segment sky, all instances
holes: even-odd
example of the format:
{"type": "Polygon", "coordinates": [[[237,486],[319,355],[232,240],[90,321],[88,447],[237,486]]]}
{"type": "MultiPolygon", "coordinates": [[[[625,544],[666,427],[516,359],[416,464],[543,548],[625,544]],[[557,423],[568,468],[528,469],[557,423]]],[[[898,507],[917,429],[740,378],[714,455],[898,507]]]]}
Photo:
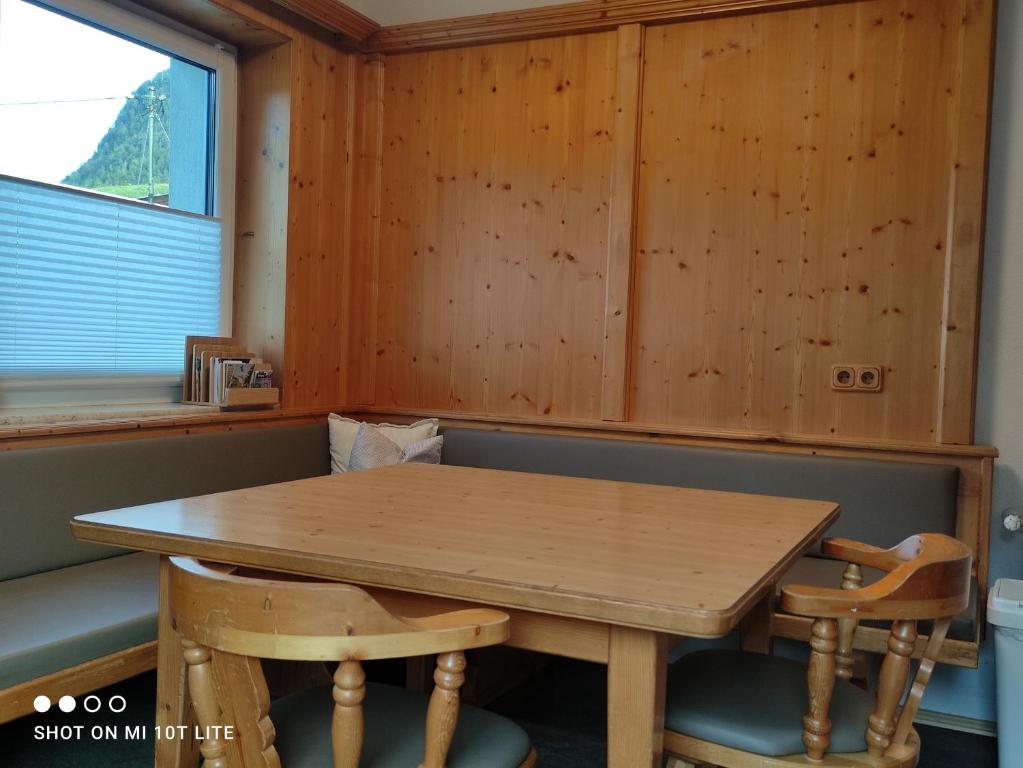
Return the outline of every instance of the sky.
{"type": "Polygon", "coordinates": [[[0,0],[0,174],[56,184],[89,159],[135,87],[169,66],[169,58],[144,47],[20,0],[0,0]],[[46,102],[103,98],[107,100],[14,106],[23,102],[46,102]]]}

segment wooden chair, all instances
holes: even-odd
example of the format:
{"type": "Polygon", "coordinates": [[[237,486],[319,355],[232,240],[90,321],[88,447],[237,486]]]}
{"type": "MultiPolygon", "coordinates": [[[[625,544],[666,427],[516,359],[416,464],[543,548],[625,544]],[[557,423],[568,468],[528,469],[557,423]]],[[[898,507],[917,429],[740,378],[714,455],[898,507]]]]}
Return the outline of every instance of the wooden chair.
{"type": "Polygon", "coordinates": [[[733,768],[790,768],[794,765],[873,766],[880,768],[910,768],[918,763],[919,739],[912,725],[952,618],[968,605],[972,555],[962,542],[939,534],[920,534],[887,551],[849,540],[829,539],[822,544],[825,556],[849,562],[841,589],[791,585],[782,591],[781,608],[792,613],[813,618],[809,663],[738,651],[703,651],[683,657],[669,672],[664,743],[671,767],[709,765],[733,768]],[[892,621],[888,651],[882,663],[876,698],[851,682],[853,637],[861,619],[892,621]],[[900,713],[899,704],[907,684],[911,659],[917,643],[917,620],[935,621],[915,678],[900,713]],[[862,587],[862,566],[887,572],[878,582],[862,587]]]}
{"type": "Polygon", "coordinates": [[[214,566],[183,558],[171,558],[169,589],[170,615],[182,640],[190,695],[199,727],[206,736],[200,746],[205,768],[371,768],[382,766],[532,768],[537,758],[524,731],[506,718],[459,703],[459,689],[464,680],[465,650],[497,644],[509,637],[509,616],[499,611],[477,609],[413,619],[394,617],[360,588],[337,583],[318,583],[240,574],[228,566],[214,566]],[[439,653],[432,697],[390,686],[366,684],[361,661],[417,656],[439,653]],[[260,659],[339,662],[332,685],[315,688],[270,702],[260,659]],[[225,738],[224,726],[234,728],[233,738],[225,738]]]}

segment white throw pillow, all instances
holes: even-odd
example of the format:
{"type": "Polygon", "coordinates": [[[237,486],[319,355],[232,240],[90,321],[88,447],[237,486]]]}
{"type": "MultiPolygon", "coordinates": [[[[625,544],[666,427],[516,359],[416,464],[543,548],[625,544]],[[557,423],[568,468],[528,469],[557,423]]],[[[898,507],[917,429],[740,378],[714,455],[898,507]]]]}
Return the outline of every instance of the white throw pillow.
{"type": "MultiPolygon", "coordinates": [[[[328,422],[332,474],[347,472],[350,470],[351,453],[360,425],[364,423],[331,413],[328,422]]],[[[439,420],[435,418],[421,420],[411,425],[399,425],[387,424],[371,425],[378,428],[380,432],[404,450],[410,445],[436,436],[439,428],[439,420]]]]}
{"type": "Polygon", "coordinates": [[[372,424],[361,424],[352,448],[350,460],[350,471],[355,471],[407,463],[440,464],[443,444],[443,436],[437,436],[416,442],[403,449],[385,435],[372,424]]]}

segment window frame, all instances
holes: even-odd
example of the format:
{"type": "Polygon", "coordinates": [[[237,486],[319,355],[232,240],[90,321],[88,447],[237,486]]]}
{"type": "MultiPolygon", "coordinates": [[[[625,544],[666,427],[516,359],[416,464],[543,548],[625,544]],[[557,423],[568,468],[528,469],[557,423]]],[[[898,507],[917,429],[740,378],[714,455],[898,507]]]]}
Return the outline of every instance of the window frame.
{"type": "MultiPolygon", "coordinates": [[[[232,336],[235,232],[236,158],[238,111],[237,51],[231,46],[126,0],[24,0],[32,4],[172,56],[192,62],[211,71],[214,89],[210,167],[212,171],[212,218],[220,219],[222,230],[221,247],[219,336],[232,336]]],[[[179,374],[13,374],[0,374],[0,408],[176,402],[180,399],[184,371],[179,374]],[[97,400],[101,391],[107,396],[97,400]]],[[[107,194],[58,185],[43,184],[89,196],[110,199],[107,194]]],[[[130,200],[113,198],[131,204],[130,200]]]]}

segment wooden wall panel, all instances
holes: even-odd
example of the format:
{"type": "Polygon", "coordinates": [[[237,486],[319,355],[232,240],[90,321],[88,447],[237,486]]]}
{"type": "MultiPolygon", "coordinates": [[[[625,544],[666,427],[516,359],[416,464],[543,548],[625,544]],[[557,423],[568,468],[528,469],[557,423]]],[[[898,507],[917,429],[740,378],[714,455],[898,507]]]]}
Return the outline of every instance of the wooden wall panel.
{"type": "Polygon", "coordinates": [[[344,274],[351,229],[352,165],[352,126],[356,81],[362,59],[314,38],[302,35],[291,42],[292,108],[290,181],[288,203],[288,250],[285,355],[282,402],[285,407],[333,406],[343,401],[342,348],[344,274]]]}
{"type": "Polygon", "coordinates": [[[953,110],[959,122],[954,134],[954,173],[950,193],[950,203],[954,210],[946,239],[946,285],[939,387],[940,409],[937,439],[947,443],[972,443],[976,400],[976,379],[985,204],[987,177],[987,142],[989,127],[990,81],[993,64],[992,45],[995,17],[993,3],[986,0],[973,0],[964,7],[958,42],[962,59],[958,81],[953,91],[953,110]]]}
{"type": "Polygon", "coordinates": [[[628,409],[629,349],[632,326],[633,265],[634,261],[639,133],[641,104],[644,30],[642,25],[632,24],[618,30],[615,116],[609,213],[608,254],[606,272],[607,289],[604,310],[604,349],[601,417],[609,421],[625,421],[628,409]]]}
{"type": "Polygon", "coordinates": [[[291,114],[290,81],[290,42],[278,46],[241,52],[239,59],[238,169],[233,334],[248,348],[256,350],[274,366],[276,385],[280,384],[284,358],[284,330],[288,220],[287,215],[291,114]]]}
{"type": "Polygon", "coordinates": [[[390,57],[386,63],[375,399],[377,404],[525,415],[599,418],[617,35],[598,34],[390,57]]]}
{"type": "Polygon", "coordinates": [[[353,228],[345,278],[344,304],[351,309],[346,316],[346,326],[343,330],[343,351],[342,356],[346,404],[372,404],[375,398],[376,364],[376,322],[378,303],[382,169],[383,165],[383,137],[385,65],[383,56],[371,55],[366,60],[357,81],[356,110],[354,124],[354,137],[356,157],[352,198],[353,228]]]}
{"type": "MultiPolygon", "coordinates": [[[[951,194],[955,165],[965,148],[972,168],[983,166],[984,140],[974,121],[966,147],[958,143],[960,93],[988,91],[987,75],[976,66],[963,69],[975,48],[988,46],[983,34],[964,34],[964,27],[990,21],[990,3],[973,0],[875,0],[648,28],[646,38],[631,417],[638,422],[921,441],[937,441],[943,406],[938,392],[950,227],[960,201],[951,194]],[[886,369],[882,394],[836,393],[829,388],[832,364],[877,363],[886,369]]],[[[971,120],[986,122],[986,97],[970,97],[971,120]]],[[[970,426],[958,423],[948,434],[969,441],[970,426]]],[[[962,354],[954,363],[973,377],[973,359],[962,354]]],[[[977,274],[979,250],[966,256],[969,273],[977,274]]],[[[980,202],[962,200],[979,222],[980,202]]],[[[975,310],[976,294],[964,298],[975,310]]]]}

